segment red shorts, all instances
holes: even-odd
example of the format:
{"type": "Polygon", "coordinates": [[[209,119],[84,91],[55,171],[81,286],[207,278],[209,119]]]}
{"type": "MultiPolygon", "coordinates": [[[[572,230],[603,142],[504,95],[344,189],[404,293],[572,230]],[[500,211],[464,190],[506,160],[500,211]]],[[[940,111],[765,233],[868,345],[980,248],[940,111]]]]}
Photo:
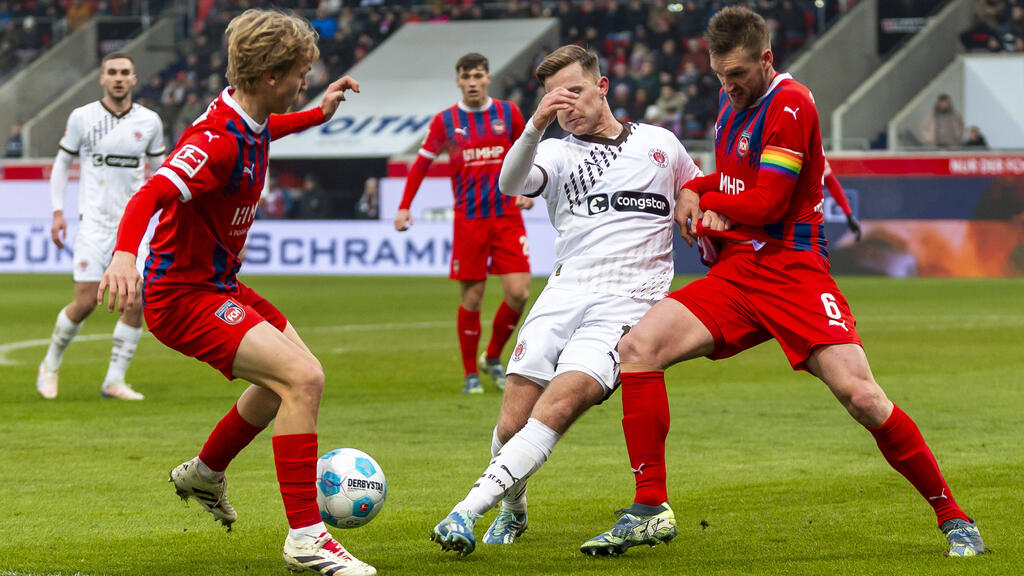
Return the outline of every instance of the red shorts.
{"type": "Polygon", "coordinates": [[[706,277],[693,282],[668,295],[684,305],[697,316],[714,337],[716,350],[707,357],[714,359],[726,358],[773,338],[778,341],[794,369],[806,370],[805,362],[816,347],[845,343],[861,344],[849,306],[830,274],[828,261],[810,252],[767,246],[756,252],[748,245],[730,245],[723,250],[719,260],[706,277]]]}
{"type": "Polygon", "coordinates": [[[237,293],[233,294],[192,290],[164,290],[152,299],[148,293],[144,313],[149,331],[163,344],[186,355],[207,363],[225,375],[229,379],[233,379],[232,368],[235,355],[242,338],[254,326],[265,320],[282,332],[288,323],[286,317],[273,305],[247,286],[239,283],[237,293]]]}
{"type": "Polygon", "coordinates": [[[505,216],[499,217],[469,219],[457,217],[454,222],[453,247],[450,271],[450,278],[454,280],[477,281],[486,280],[488,274],[498,275],[529,272],[528,248],[524,224],[520,216],[505,216]]]}

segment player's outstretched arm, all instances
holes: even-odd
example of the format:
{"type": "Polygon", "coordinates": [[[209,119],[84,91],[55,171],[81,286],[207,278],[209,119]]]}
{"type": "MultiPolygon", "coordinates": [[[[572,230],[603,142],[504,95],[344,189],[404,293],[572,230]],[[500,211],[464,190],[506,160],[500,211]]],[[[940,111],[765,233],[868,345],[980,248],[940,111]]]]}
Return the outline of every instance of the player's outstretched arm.
{"type": "Polygon", "coordinates": [[[110,295],[107,305],[108,312],[113,312],[115,305],[119,313],[124,313],[125,309],[133,307],[139,295],[141,287],[141,278],[136,267],[136,255],[127,251],[118,250],[114,252],[110,266],[105,271],[100,283],[97,294],[97,305],[103,306],[105,292],[109,287],[110,295]]]}
{"type": "Polygon", "coordinates": [[[350,90],[356,93],[360,93],[360,87],[358,82],[349,76],[344,76],[329,85],[322,99],[320,108],[323,112],[325,121],[331,119],[338,108],[341,101],[346,101],[345,91],[350,90]]]}

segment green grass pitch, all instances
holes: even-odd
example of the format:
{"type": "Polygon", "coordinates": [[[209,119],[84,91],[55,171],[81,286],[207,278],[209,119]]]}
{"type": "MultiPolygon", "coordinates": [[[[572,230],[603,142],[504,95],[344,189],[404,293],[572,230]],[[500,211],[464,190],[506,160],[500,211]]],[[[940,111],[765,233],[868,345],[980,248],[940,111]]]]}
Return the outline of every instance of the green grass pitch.
{"type": "MultiPolygon", "coordinates": [[[[379,517],[364,528],[334,532],[345,545],[385,575],[530,575],[791,574],[795,575],[1024,574],[1024,280],[958,280],[839,278],[851,303],[876,377],[890,397],[915,419],[933,449],[959,502],[977,519],[991,553],[968,560],[943,558],[944,542],[926,502],[882,459],[870,435],[853,421],[816,378],[791,371],[777,343],[769,343],[724,362],[692,361],[667,372],[673,424],[669,439],[669,491],[679,524],[679,537],[669,546],[634,548],[618,559],[584,558],[577,546],[614,523],[613,511],[631,502],[632,481],[621,430],[619,396],[591,410],[567,434],[530,485],[530,529],[513,547],[482,546],[461,560],[428,541],[428,532],[468,490],[489,460],[490,437],[501,398],[491,387],[484,396],[463,396],[454,323],[458,286],[441,278],[251,277],[245,281],[283,310],[324,365],[327,379],[319,426],[321,452],[351,445],[377,458],[389,480],[389,498],[379,517]]],[[[234,532],[226,533],[195,505],[184,507],[167,482],[168,470],[196,453],[217,421],[245,386],[144,336],[128,377],[147,400],[126,404],[99,398],[99,385],[108,363],[113,316],[97,309],[65,356],[57,401],[39,399],[32,385],[57,313],[72,294],[67,275],[3,275],[0,279],[0,576],[286,574],[280,555],[286,525],[273,467],[269,433],[262,434],[229,468],[230,498],[240,515],[234,532]]],[[[501,293],[498,282],[490,282],[484,309],[484,343],[501,293]]],[[[479,538],[494,515],[493,511],[476,527],[479,538]]],[[[543,279],[534,280],[533,296],[543,288],[543,279]]]]}

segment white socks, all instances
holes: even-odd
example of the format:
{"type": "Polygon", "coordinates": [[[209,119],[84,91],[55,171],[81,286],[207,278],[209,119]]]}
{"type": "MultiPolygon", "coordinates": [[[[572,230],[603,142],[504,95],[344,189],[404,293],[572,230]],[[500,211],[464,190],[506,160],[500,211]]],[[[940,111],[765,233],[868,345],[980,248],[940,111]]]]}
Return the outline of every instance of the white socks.
{"type": "Polygon", "coordinates": [[[51,371],[57,371],[61,364],[63,354],[72,340],[79,332],[85,322],[76,323],[72,322],[63,308],[57,316],[56,324],[51,337],[51,342],[44,361],[47,368],[51,371]]]}
{"type": "Polygon", "coordinates": [[[143,331],[142,327],[138,328],[131,327],[119,319],[113,332],[113,342],[110,362],[106,376],[104,380],[104,385],[124,382],[126,372],[136,350],[138,343],[143,331]]]}
{"type": "Polygon", "coordinates": [[[305,543],[313,542],[323,534],[323,533],[328,531],[327,528],[323,522],[319,522],[319,523],[309,526],[296,529],[289,528],[289,538],[305,543]]]}
{"type": "Polygon", "coordinates": [[[457,504],[453,510],[469,510],[477,514],[482,514],[495,506],[516,483],[526,479],[543,465],[560,437],[557,433],[538,420],[531,418],[524,427],[503,446],[463,501],[457,504]]]}
{"type": "MultiPolygon", "coordinates": [[[[525,513],[527,509],[526,491],[527,487],[527,479],[523,479],[512,487],[506,494],[502,500],[502,507],[507,508],[519,514],[525,513]]],[[[492,435],[492,442],[491,451],[492,457],[497,456],[503,445],[498,437],[498,430],[496,425],[492,435]]]]}

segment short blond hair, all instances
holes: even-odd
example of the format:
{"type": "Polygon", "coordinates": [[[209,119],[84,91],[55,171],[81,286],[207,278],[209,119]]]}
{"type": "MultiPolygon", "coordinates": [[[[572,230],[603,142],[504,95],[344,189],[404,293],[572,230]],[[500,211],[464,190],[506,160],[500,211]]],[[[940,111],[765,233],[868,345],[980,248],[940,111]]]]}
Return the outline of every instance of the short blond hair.
{"type": "Polygon", "coordinates": [[[601,77],[598,59],[596,55],[577,45],[571,44],[563,46],[546,56],[538,66],[536,72],[537,79],[543,85],[547,79],[562,69],[574,63],[579,62],[585,74],[590,76],[596,81],[601,77]]]}
{"type": "Polygon", "coordinates": [[[253,91],[265,72],[271,72],[274,77],[286,73],[299,61],[314,62],[320,55],[316,45],[317,33],[306,20],[298,16],[275,10],[249,9],[230,21],[225,32],[228,45],[228,60],[226,78],[231,85],[244,91],[253,91]]]}

